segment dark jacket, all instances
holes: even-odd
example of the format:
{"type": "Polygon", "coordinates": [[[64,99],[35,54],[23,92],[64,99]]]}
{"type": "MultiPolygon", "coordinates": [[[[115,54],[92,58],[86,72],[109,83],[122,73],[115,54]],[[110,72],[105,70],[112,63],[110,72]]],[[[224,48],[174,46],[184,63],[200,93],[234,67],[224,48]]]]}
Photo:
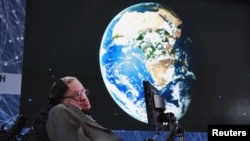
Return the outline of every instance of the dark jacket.
{"type": "Polygon", "coordinates": [[[49,115],[47,120],[46,127],[48,134],[49,137],[51,141],[122,141],[122,139],[117,136],[110,130],[102,126],[91,119],[85,114],[77,107],[72,105],[59,104],[55,106],[49,111],[49,115]]]}

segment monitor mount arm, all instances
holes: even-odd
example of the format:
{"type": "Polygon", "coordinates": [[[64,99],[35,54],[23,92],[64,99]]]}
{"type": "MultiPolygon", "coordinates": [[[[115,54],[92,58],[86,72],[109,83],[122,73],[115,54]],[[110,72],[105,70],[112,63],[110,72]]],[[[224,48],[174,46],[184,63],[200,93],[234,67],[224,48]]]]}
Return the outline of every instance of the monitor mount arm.
{"type": "Polygon", "coordinates": [[[159,116],[159,120],[163,122],[168,123],[169,127],[169,131],[167,137],[166,136],[166,141],[174,141],[175,136],[176,136],[180,138],[180,141],[184,141],[184,130],[178,122],[175,116],[172,112],[168,112],[170,113],[165,113],[159,116]]]}
{"type": "MultiPolygon", "coordinates": [[[[168,123],[169,127],[169,131],[168,133],[165,141],[174,141],[174,140],[176,136],[180,138],[180,141],[184,141],[184,130],[178,122],[176,118],[172,112],[168,112],[170,113],[165,113],[159,116],[159,121],[163,122],[164,123],[168,123]]],[[[144,140],[147,141],[154,141],[155,137],[154,139],[152,138],[148,138],[144,140]]]]}

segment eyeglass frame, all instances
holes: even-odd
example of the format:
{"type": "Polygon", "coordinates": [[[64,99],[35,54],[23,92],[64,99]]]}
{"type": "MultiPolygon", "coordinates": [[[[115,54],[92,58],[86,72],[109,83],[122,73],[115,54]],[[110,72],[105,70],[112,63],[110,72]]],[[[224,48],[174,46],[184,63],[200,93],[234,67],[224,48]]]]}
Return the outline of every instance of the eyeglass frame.
{"type": "Polygon", "coordinates": [[[72,95],[68,96],[63,96],[62,99],[66,98],[70,98],[76,101],[79,101],[83,94],[84,95],[86,96],[89,95],[89,89],[83,89],[80,91],[72,93],[72,95]],[[75,98],[77,96],[80,98],[75,98]]]}

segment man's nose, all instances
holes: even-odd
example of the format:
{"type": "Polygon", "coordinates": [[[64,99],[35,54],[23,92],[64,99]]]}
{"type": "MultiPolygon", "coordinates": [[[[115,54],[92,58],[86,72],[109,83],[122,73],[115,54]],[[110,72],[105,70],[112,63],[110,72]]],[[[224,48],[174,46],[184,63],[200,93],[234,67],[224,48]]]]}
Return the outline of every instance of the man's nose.
{"type": "Polygon", "coordinates": [[[80,100],[86,100],[87,98],[88,97],[84,94],[82,94],[80,98],[80,100]]]}

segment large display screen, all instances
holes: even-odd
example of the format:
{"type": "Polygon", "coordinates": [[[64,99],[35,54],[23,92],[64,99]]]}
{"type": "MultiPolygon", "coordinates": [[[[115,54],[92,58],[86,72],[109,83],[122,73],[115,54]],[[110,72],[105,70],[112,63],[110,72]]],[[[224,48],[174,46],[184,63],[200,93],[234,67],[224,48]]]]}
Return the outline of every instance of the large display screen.
{"type": "Polygon", "coordinates": [[[92,107],[91,113],[93,118],[101,124],[112,129],[123,130],[151,130],[146,123],[145,105],[143,95],[143,89],[142,78],[149,81],[160,90],[167,102],[166,111],[173,112],[184,129],[188,131],[207,131],[207,124],[250,124],[250,86],[250,42],[249,13],[250,5],[242,0],[236,1],[226,1],[220,0],[216,1],[176,0],[158,0],[153,2],[161,5],[151,5],[144,9],[139,6],[132,7],[143,2],[138,0],[112,0],[108,2],[95,0],[89,1],[45,0],[36,1],[28,0],[26,10],[24,50],[21,95],[20,112],[28,116],[27,126],[31,125],[33,117],[45,103],[52,83],[59,78],[68,75],[78,77],[86,88],[90,89],[89,97],[92,107]],[[154,58],[161,58],[162,54],[169,55],[167,60],[162,60],[161,65],[152,65],[154,58]],[[164,44],[159,44],[159,49],[150,54],[147,49],[160,42],[160,38],[164,44]],[[146,29],[147,25],[137,23],[144,19],[151,26],[146,29]],[[156,44],[148,44],[147,39],[154,40],[156,44]],[[135,44],[139,48],[128,48],[135,44]],[[134,32],[142,28],[142,32],[134,32]],[[161,24],[163,29],[158,29],[161,24]],[[151,27],[157,24],[157,28],[151,27]],[[109,32],[111,28],[115,32],[109,32]],[[156,9],[151,7],[158,6],[156,9]]]}

